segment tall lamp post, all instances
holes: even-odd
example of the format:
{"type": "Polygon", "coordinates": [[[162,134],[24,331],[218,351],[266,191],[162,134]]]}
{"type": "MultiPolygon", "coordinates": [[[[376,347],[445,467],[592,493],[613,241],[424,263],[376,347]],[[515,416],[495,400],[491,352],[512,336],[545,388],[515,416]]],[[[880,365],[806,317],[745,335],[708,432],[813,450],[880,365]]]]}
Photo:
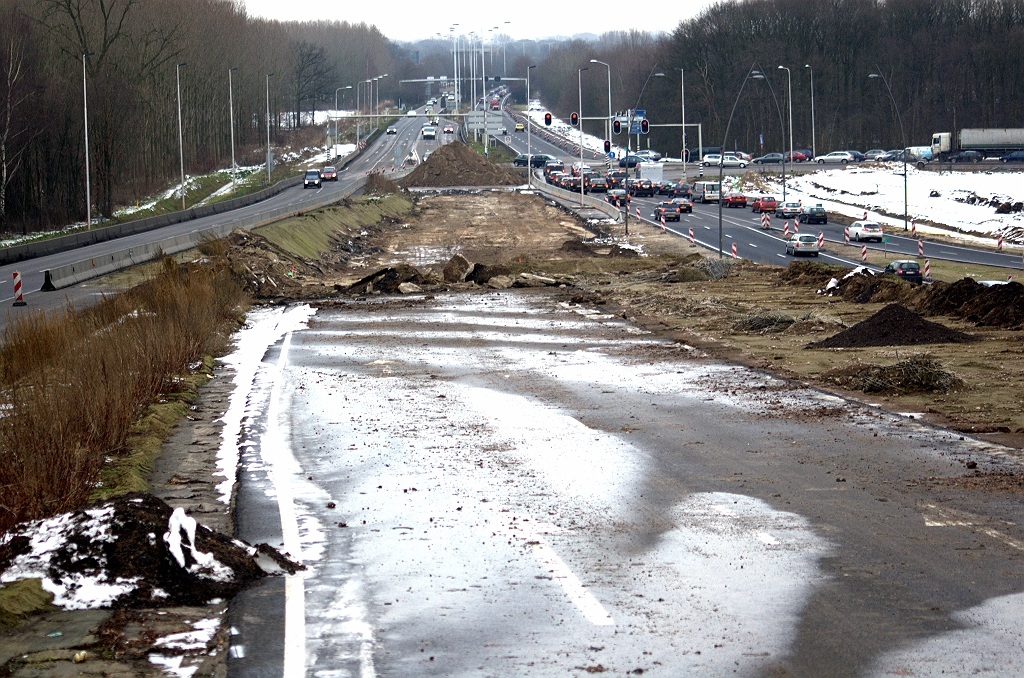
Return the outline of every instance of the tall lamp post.
{"type": "MultiPolygon", "coordinates": [[[[655,72],[657,68],[657,63],[648,76],[639,94],[635,106],[628,112],[627,119],[627,142],[626,157],[628,166],[628,159],[631,154],[631,145],[630,134],[632,127],[633,113],[638,107],[644,92],[652,77],[665,77],[664,72],[655,72]]],[[[627,237],[629,234],[628,226],[629,222],[629,212],[627,204],[624,214],[624,233],[627,237]]]]}
{"type": "Polygon", "coordinates": [[[681,77],[681,120],[682,124],[681,145],[681,158],[683,165],[683,178],[684,184],[687,180],[687,161],[686,138],[685,129],[686,125],[685,118],[685,74],[683,68],[676,68],[680,71],[681,77]]]}
{"type": "Polygon", "coordinates": [[[95,52],[84,53],[82,58],[83,68],[83,86],[85,149],[85,167],[86,189],[87,219],[87,230],[91,230],[91,197],[90,174],[89,152],[88,131],[88,120],[86,74],[86,58],[95,54],[95,52]]]}
{"type": "Polygon", "coordinates": [[[527,164],[528,172],[528,186],[532,187],[532,172],[533,168],[532,153],[532,137],[531,133],[532,123],[529,113],[530,89],[530,71],[536,67],[536,65],[527,66],[527,89],[526,93],[527,107],[526,123],[528,142],[527,164]]]}
{"type": "Polygon", "coordinates": [[[235,192],[236,182],[235,142],[234,130],[233,109],[233,96],[232,73],[237,67],[228,68],[229,82],[229,109],[230,113],[229,117],[231,130],[231,166],[232,188],[232,192],[235,192]]]}
{"type": "Polygon", "coordinates": [[[181,176],[181,196],[182,210],[185,211],[185,177],[183,163],[183,142],[182,125],[181,106],[180,83],[180,68],[188,64],[183,62],[176,65],[177,95],[178,118],[179,136],[179,152],[181,176]]]}
{"type": "Polygon", "coordinates": [[[271,179],[271,160],[272,162],[270,147],[270,118],[269,95],[269,78],[275,74],[271,73],[266,75],[266,131],[267,149],[266,158],[267,180],[269,186],[271,179]]]}
{"type": "MultiPolygon", "coordinates": [[[[785,140],[785,125],[779,104],[770,80],[766,76],[761,70],[753,70],[750,75],[751,79],[763,80],[768,86],[771,93],[778,112],[780,123],[780,130],[785,140]]],[[[786,198],[786,166],[785,155],[783,153],[782,169],[783,201],[785,204],[786,198]]],[[[790,162],[793,162],[791,157],[790,162]]]]}
{"type": "Polygon", "coordinates": [[[812,156],[816,156],[816,143],[815,120],[814,90],[813,79],[813,69],[809,64],[805,64],[805,68],[809,69],[810,73],[810,82],[812,131],[812,156]]]}
{"type": "Polygon", "coordinates": [[[790,151],[790,159],[791,163],[794,162],[793,155],[794,146],[793,141],[793,126],[792,103],[792,94],[791,73],[790,68],[779,65],[778,69],[787,71],[788,87],[789,113],[789,129],[790,151]]]}
{"type": "Polygon", "coordinates": [[[608,78],[608,119],[606,123],[605,138],[610,141],[612,137],[612,102],[611,89],[610,66],[609,64],[592,58],[589,62],[599,64],[606,66],[608,78]]]}
{"type": "MultiPolygon", "coordinates": [[[[507,39],[502,39],[503,53],[503,77],[507,77],[507,39]]],[[[511,24],[510,20],[503,23],[507,26],[511,24]]],[[[508,37],[506,33],[505,38],[508,37]]]]}
{"type": "MultiPolygon", "coordinates": [[[[719,160],[719,195],[720,193],[718,216],[719,246],[718,252],[720,260],[723,257],[723,209],[721,196],[722,186],[724,179],[724,163],[721,156],[719,160]]],[[[728,138],[728,134],[735,111],[746,83],[755,75],[760,73],[754,69],[756,63],[751,66],[743,80],[730,114],[723,138],[722,149],[726,147],[728,138]]]]}
{"type": "Polygon", "coordinates": [[[868,78],[880,78],[885,86],[887,92],[894,108],[896,112],[900,127],[901,135],[903,143],[903,150],[902,154],[903,158],[904,194],[905,199],[904,220],[904,230],[908,231],[908,198],[907,175],[907,142],[900,112],[888,82],[876,64],[876,73],[869,74],[868,78]]]}
{"type": "MultiPolygon", "coordinates": [[[[337,115],[339,110],[338,106],[338,93],[343,90],[347,90],[352,89],[352,85],[336,88],[335,97],[335,106],[334,110],[337,115]]],[[[339,144],[338,120],[340,116],[335,117],[335,145],[339,144]]]]}
{"type": "Polygon", "coordinates": [[[584,188],[583,161],[583,122],[582,99],[582,72],[589,70],[588,66],[578,69],[579,116],[578,125],[580,157],[579,172],[580,194],[580,206],[584,207],[584,188]]]}
{"type": "Polygon", "coordinates": [[[455,112],[457,115],[460,111],[460,93],[459,70],[458,47],[458,35],[455,31],[455,27],[459,24],[454,24],[449,28],[453,41],[453,68],[454,78],[455,112]]]}

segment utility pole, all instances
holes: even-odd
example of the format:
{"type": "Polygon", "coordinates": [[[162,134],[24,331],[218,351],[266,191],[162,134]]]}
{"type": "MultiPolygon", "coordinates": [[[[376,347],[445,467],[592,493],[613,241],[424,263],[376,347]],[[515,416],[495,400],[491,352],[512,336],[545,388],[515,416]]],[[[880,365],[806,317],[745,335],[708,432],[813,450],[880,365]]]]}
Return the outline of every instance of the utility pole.
{"type": "Polygon", "coordinates": [[[266,126],[267,152],[266,159],[267,181],[268,186],[270,185],[271,177],[271,164],[272,160],[270,148],[270,118],[269,95],[269,78],[275,74],[273,73],[266,75],[266,126]]]}
{"type": "Polygon", "coordinates": [[[527,88],[526,92],[527,106],[526,124],[528,140],[527,166],[528,172],[528,186],[532,187],[532,172],[533,168],[532,153],[532,134],[531,136],[532,121],[529,114],[530,88],[530,71],[537,67],[534,65],[527,67],[527,88]]]}
{"type": "Polygon", "coordinates": [[[91,197],[90,174],[88,126],[86,63],[86,58],[95,54],[95,52],[84,53],[82,58],[83,68],[83,86],[85,149],[85,167],[86,189],[87,217],[87,230],[91,230],[91,197]]]}
{"type": "Polygon", "coordinates": [[[229,107],[230,115],[229,115],[231,131],[231,166],[232,188],[233,193],[236,188],[236,173],[235,150],[234,122],[233,119],[233,97],[232,72],[238,68],[228,68],[229,82],[229,107]]]}
{"type": "Polygon", "coordinates": [[[183,163],[183,142],[182,125],[181,106],[180,83],[180,67],[187,65],[187,62],[183,62],[176,65],[177,94],[178,114],[179,140],[179,151],[181,175],[181,198],[182,210],[185,211],[185,177],[183,163]]]}
{"type": "Polygon", "coordinates": [[[583,121],[582,98],[582,72],[588,70],[588,66],[578,69],[579,114],[578,124],[580,157],[579,172],[580,194],[580,206],[584,207],[584,189],[583,158],[583,121]]]}
{"type": "Polygon", "coordinates": [[[816,144],[815,121],[814,91],[813,78],[813,69],[808,63],[804,66],[810,70],[810,83],[811,105],[812,131],[812,156],[816,156],[816,144]]]}

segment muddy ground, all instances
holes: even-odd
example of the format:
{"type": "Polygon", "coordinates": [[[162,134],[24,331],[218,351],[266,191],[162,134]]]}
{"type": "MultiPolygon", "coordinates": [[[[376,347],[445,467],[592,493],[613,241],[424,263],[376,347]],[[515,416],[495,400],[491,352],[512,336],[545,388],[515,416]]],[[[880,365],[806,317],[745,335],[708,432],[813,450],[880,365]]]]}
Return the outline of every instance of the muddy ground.
{"type": "Polygon", "coordinates": [[[715,257],[677,237],[645,225],[629,240],[644,253],[641,257],[609,256],[611,241],[598,238],[609,226],[587,225],[540,197],[504,191],[413,194],[414,207],[400,219],[363,237],[361,257],[347,264],[336,258],[329,270],[297,276],[305,298],[325,294],[325,288],[342,290],[374,269],[404,263],[439,277],[446,262],[457,253],[476,263],[505,265],[515,273],[526,272],[555,277],[562,287],[555,294],[559,300],[601,306],[659,333],[666,334],[712,358],[735,361],[1002,444],[1024,448],[1024,333],[1019,329],[975,326],[972,321],[929,313],[927,320],[976,336],[976,342],[841,348],[807,348],[879,312],[887,303],[860,303],[818,294],[823,277],[784,275],[785,269],[738,262],[722,280],[708,280],[703,272],[694,273],[694,256],[715,257]],[[915,365],[924,360],[955,376],[948,392],[863,392],[842,374],[908,363],[915,365]],[[796,321],[777,327],[753,329],[742,321],[774,310],[796,321]],[[589,239],[595,244],[586,249],[571,245],[589,239]]]}

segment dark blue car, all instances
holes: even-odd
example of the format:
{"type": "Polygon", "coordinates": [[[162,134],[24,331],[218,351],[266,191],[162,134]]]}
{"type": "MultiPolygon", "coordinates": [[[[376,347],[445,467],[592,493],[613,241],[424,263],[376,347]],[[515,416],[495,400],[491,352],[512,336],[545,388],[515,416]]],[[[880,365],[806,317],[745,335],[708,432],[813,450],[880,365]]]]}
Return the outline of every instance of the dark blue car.
{"type": "Polygon", "coordinates": [[[1005,163],[1010,162],[1024,162],[1024,151],[1014,151],[1004,156],[1000,157],[1000,161],[1005,163]]]}

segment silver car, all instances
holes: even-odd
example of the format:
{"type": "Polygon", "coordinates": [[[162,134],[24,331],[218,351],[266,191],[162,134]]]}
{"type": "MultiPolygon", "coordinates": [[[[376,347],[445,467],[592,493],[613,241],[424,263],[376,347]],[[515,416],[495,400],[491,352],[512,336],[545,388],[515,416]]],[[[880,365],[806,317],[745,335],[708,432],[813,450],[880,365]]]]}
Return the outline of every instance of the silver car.
{"type": "Polygon", "coordinates": [[[818,240],[816,236],[811,234],[798,234],[791,237],[786,246],[786,253],[794,256],[807,255],[812,255],[816,257],[819,255],[819,251],[818,240]]]}
{"type": "Polygon", "coordinates": [[[713,166],[735,167],[744,168],[747,166],[747,161],[740,158],[734,155],[726,154],[724,157],[719,154],[708,154],[701,160],[704,167],[713,166]]]}
{"type": "Polygon", "coordinates": [[[850,153],[846,151],[837,151],[824,155],[815,157],[814,162],[821,164],[847,164],[851,162],[855,162],[855,157],[850,153]]]}

